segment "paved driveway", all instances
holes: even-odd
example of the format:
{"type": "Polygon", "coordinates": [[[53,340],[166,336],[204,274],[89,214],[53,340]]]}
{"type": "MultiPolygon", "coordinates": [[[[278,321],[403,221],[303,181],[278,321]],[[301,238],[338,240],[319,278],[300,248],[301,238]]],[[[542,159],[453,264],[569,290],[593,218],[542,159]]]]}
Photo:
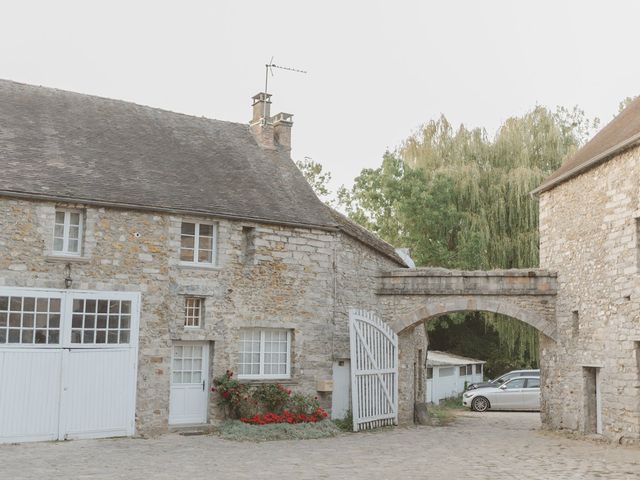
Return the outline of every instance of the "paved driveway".
{"type": "Polygon", "coordinates": [[[348,434],[332,439],[293,442],[239,443],[222,440],[214,436],[196,436],[186,437],[173,434],[150,440],[132,439],[80,441],[0,446],[0,479],[27,479],[50,480],[110,479],[189,480],[208,479],[368,479],[412,479],[447,480],[465,477],[475,479],[640,479],[640,448],[616,447],[539,432],[538,414],[492,412],[483,414],[468,413],[459,418],[454,426],[405,428],[362,434],[348,434]]]}

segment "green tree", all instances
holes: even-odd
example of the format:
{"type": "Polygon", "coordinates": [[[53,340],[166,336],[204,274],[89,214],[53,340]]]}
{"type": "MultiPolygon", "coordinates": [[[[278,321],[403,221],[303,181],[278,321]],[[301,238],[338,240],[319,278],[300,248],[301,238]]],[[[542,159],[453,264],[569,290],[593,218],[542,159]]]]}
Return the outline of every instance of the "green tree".
{"type": "Polygon", "coordinates": [[[330,206],[334,206],[335,200],[330,189],[331,173],[323,170],[323,166],[319,163],[314,161],[309,157],[304,157],[304,160],[295,161],[297,166],[318,197],[326,204],[330,206]]]}
{"type": "MultiPolygon", "coordinates": [[[[417,265],[465,269],[522,268],[538,266],[538,202],[528,194],[534,189],[589,137],[598,122],[586,118],[581,110],[560,108],[553,112],[539,105],[525,115],[507,119],[492,138],[482,129],[453,128],[444,116],[427,123],[406,139],[394,153],[386,152],[379,168],[362,170],[351,189],[340,189],[339,200],[351,218],[369,228],[394,245],[410,248],[417,265]]],[[[496,331],[505,349],[526,364],[537,360],[537,332],[527,325],[498,315],[483,314],[485,323],[496,331]]],[[[444,322],[464,320],[465,316],[453,316],[444,322]]],[[[445,324],[437,321],[430,326],[445,324]]]]}

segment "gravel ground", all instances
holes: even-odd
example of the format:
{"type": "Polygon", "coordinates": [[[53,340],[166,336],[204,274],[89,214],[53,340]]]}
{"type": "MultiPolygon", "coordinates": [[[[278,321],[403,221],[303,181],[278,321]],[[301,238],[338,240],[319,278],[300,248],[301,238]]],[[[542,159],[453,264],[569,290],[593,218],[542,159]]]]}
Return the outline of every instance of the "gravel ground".
{"type": "Polygon", "coordinates": [[[223,440],[215,436],[183,436],[172,434],[152,439],[117,439],[59,442],[0,446],[0,479],[76,480],[85,479],[151,479],[155,480],[244,479],[391,479],[398,480],[411,479],[448,480],[467,476],[474,479],[640,479],[640,449],[572,439],[539,430],[539,415],[534,413],[490,412],[482,414],[468,412],[461,414],[452,426],[399,428],[316,440],[243,443],[223,440]]]}

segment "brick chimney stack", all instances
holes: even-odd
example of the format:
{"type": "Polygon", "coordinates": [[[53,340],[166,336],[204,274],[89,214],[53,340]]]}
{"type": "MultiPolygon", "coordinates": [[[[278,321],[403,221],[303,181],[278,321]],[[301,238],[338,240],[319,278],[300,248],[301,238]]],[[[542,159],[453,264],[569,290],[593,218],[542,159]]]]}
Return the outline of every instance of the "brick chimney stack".
{"type": "Polygon", "coordinates": [[[253,116],[250,124],[250,128],[256,139],[263,148],[274,149],[279,146],[287,150],[291,150],[291,144],[292,114],[280,113],[272,117],[270,116],[271,98],[271,94],[261,92],[252,97],[253,101],[253,116]]]}

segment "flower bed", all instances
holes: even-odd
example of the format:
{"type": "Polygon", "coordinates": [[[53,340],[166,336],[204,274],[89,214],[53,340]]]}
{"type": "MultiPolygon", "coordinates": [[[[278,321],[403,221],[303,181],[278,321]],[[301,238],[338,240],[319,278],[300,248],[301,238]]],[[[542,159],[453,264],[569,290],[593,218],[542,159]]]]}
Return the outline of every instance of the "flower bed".
{"type": "Polygon", "coordinates": [[[325,419],[328,415],[326,411],[321,408],[316,397],[293,392],[280,384],[265,384],[252,387],[233,378],[233,373],[229,369],[225,374],[214,379],[212,390],[219,395],[219,403],[225,410],[227,417],[234,419],[238,419],[242,422],[255,425],[262,425],[282,423],[292,424],[307,423],[315,423],[325,419]]]}

